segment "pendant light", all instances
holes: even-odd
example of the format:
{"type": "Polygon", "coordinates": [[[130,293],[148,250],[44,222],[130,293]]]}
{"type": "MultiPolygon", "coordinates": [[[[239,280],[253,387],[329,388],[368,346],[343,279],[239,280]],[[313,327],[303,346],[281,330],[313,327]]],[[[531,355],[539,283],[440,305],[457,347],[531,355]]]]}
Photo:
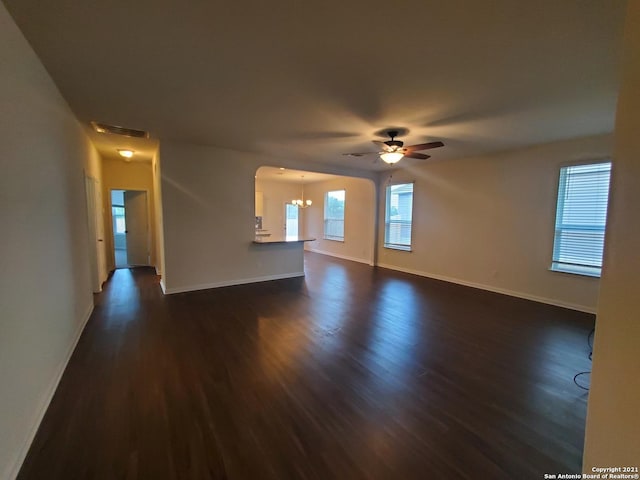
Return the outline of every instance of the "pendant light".
{"type": "Polygon", "coordinates": [[[301,175],[302,183],[302,187],[301,198],[292,200],[291,204],[298,207],[299,208],[307,208],[311,206],[313,201],[309,199],[305,200],[304,197],[304,175],[301,175]]]}

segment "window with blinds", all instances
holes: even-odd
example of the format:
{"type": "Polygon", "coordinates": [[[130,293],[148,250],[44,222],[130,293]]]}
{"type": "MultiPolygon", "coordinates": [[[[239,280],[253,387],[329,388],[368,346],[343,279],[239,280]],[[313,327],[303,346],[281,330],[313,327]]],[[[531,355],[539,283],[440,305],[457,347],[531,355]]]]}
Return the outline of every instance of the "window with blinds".
{"type": "Polygon", "coordinates": [[[345,204],[345,190],[339,190],[335,191],[329,191],[325,193],[324,216],[324,239],[339,241],[344,241],[344,226],[345,204]]]}
{"type": "Polygon", "coordinates": [[[385,222],[385,230],[384,247],[394,249],[410,251],[411,249],[412,211],[413,199],[413,183],[386,186],[386,193],[385,222]]]}
{"type": "Polygon", "coordinates": [[[610,162],[561,167],[560,173],[552,264],[551,270],[599,277],[601,273],[611,168],[610,162]]]}

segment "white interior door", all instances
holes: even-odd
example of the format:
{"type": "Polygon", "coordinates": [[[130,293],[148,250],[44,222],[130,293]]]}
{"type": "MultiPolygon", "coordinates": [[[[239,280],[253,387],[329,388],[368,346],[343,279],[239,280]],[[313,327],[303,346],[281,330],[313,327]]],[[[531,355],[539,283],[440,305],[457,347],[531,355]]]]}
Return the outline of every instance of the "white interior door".
{"type": "Polygon", "coordinates": [[[129,265],[149,265],[149,233],[147,203],[147,193],[144,191],[134,191],[127,190],[124,193],[126,232],[127,261],[129,265]]]}
{"type": "Polygon", "coordinates": [[[97,236],[97,263],[100,286],[107,280],[108,274],[107,267],[105,234],[104,215],[104,206],[100,182],[94,179],[95,217],[97,236]]]}
{"type": "Polygon", "coordinates": [[[96,293],[101,291],[103,282],[107,279],[106,256],[104,237],[104,230],[102,200],[99,182],[94,178],[85,175],[85,183],[87,207],[87,214],[89,239],[92,290],[96,293]]]}

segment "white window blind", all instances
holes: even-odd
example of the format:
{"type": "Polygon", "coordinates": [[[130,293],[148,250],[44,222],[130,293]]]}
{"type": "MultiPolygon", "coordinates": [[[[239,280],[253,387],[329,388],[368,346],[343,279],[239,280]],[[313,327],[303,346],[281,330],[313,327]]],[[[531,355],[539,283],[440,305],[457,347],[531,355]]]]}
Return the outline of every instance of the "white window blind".
{"type": "Polygon", "coordinates": [[[602,262],[611,168],[610,162],[562,167],[560,173],[552,265],[552,270],[600,277],[602,262]]]}
{"type": "Polygon", "coordinates": [[[344,241],[344,226],[345,204],[345,190],[339,190],[335,191],[330,191],[325,193],[324,216],[324,238],[329,240],[344,241]]]}
{"type": "Polygon", "coordinates": [[[411,250],[412,212],[413,198],[413,183],[404,184],[390,185],[386,187],[385,228],[384,247],[389,248],[408,251],[411,250]]]}

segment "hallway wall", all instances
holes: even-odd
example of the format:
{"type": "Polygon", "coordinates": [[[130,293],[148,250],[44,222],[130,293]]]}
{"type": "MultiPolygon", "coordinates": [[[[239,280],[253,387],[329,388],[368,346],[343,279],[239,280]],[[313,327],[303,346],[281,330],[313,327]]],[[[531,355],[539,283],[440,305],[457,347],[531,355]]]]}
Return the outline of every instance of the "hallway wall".
{"type": "Polygon", "coordinates": [[[0,237],[1,264],[0,291],[0,478],[9,480],[15,477],[82,329],[93,308],[91,286],[84,172],[100,180],[99,156],[43,66],[5,9],[0,2],[0,172],[0,221],[4,233],[0,237]]]}

